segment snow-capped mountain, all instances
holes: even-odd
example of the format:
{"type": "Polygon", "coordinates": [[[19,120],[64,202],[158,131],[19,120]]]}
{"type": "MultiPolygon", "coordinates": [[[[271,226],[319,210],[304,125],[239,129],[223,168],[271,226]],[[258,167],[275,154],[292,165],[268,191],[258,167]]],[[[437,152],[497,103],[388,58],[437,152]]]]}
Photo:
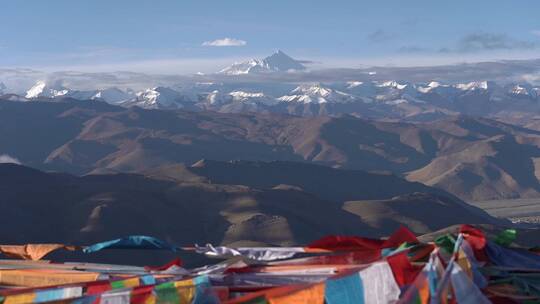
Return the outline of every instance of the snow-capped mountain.
{"type": "Polygon", "coordinates": [[[7,86],[2,82],[0,82],[0,95],[2,95],[6,92],[7,86]]]}
{"type": "Polygon", "coordinates": [[[425,94],[437,94],[448,99],[452,98],[456,95],[460,93],[466,92],[466,90],[458,89],[455,85],[447,84],[442,83],[437,81],[432,81],[427,84],[417,84],[416,89],[420,97],[425,94]]]}
{"type": "Polygon", "coordinates": [[[430,81],[426,86],[422,85],[417,86],[417,90],[421,93],[427,94],[428,93],[435,91],[437,88],[442,87],[449,87],[447,86],[443,86],[440,82],[434,81],[430,81]]]}
{"type": "Polygon", "coordinates": [[[218,90],[214,90],[206,95],[204,102],[205,104],[213,106],[221,105],[229,103],[232,101],[232,96],[229,95],[218,90]]]}
{"type": "Polygon", "coordinates": [[[131,100],[135,97],[134,95],[114,87],[110,88],[96,90],[86,91],[78,91],[72,90],[64,96],[80,100],[99,100],[107,102],[113,104],[119,104],[131,100]]]}
{"type": "Polygon", "coordinates": [[[68,97],[79,100],[100,100],[114,104],[118,104],[134,98],[134,95],[123,91],[117,88],[110,88],[95,90],[83,91],[85,90],[75,90],[65,87],[58,82],[51,85],[44,81],[39,81],[26,92],[25,98],[32,99],[42,97],[50,98],[63,97],[68,97]]]}
{"type": "Polygon", "coordinates": [[[487,81],[474,81],[476,82],[462,83],[456,84],[455,87],[456,88],[463,91],[469,91],[486,90],[490,89],[493,84],[487,81]]]}
{"type": "Polygon", "coordinates": [[[343,84],[337,86],[337,89],[349,94],[356,96],[364,97],[369,98],[376,95],[377,89],[376,85],[372,82],[354,81],[348,81],[343,84]]]}
{"type": "Polygon", "coordinates": [[[415,98],[419,92],[416,84],[408,83],[401,83],[394,80],[389,80],[391,81],[378,82],[376,85],[379,96],[378,99],[389,100],[386,97],[399,96],[405,94],[413,98],[415,98]],[[387,96],[382,98],[380,96],[387,96]]]}
{"type": "Polygon", "coordinates": [[[257,73],[277,72],[298,71],[307,69],[302,63],[292,58],[280,50],[263,59],[253,59],[243,62],[234,64],[220,71],[219,74],[232,75],[239,75],[257,73]]]}
{"type": "Polygon", "coordinates": [[[215,106],[233,103],[255,104],[268,105],[274,105],[278,103],[278,100],[261,92],[249,92],[241,90],[237,90],[226,93],[218,90],[214,90],[206,95],[205,100],[206,105],[215,106]]]}
{"type": "Polygon", "coordinates": [[[211,78],[207,80],[174,84],[173,87],[160,86],[134,93],[112,88],[84,91],[67,88],[58,81],[52,84],[42,81],[38,82],[25,93],[28,98],[15,95],[4,95],[1,100],[26,101],[41,97],[43,101],[70,101],[64,97],[81,100],[99,100],[122,106],[136,106],[152,109],[170,109],[209,110],[223,112],[275,112],[306,116],[351,114],[369,118],[407,119],[423,121],[440,118],[446,115],[485,115],[486,111],[497,114],[514,111],[540,113],[539,88],[528,83],[506,83],[502,84],[482,80],[470,82],[445,83],[441,81],[420,82],[366,80],[353,80],[335,81],[328,83],[264,82],[254,81],[225,81],[213,82],[211,78]]]}
{"type": "Polygon", "coordinates": [[[347,81],[346,84],[346,88],[348,89],[352,89],[363,86],[365,83],[366,82],[358,81],[347,81]]]}
{"type": "Polygon", "coordinates": [[[278,98],[279,101],[284,102],[294,102],[307,104],[308,103],[345,103],[355,101],[355,96],[323,86],[320,84],[315,84],[313,85],[301,85],[296,88],[288,95],[278,98]]]}
{"type": "Polygon", "coordinates": [[[59,82],[50,85],[45,82],[40,80],[36,82],[36,84],[29,89],[26,93],[25,97],[30,99],[35,98],[44,97],[51,98],[58,97],[67,95],[72,91],[62,86],[59,82]]]}
{"type": "Polygon", "coordinates": [[[403,90],[407,88],[408,84],[401,84],[394,80],[390,80],[392,81],[387,81],[377,84],[377,87],[384,88],[391,88],[401,90],[403,90]]]}
{"type": "Polygon", "coordinates": [[[273,105],[277,103],[278,101],[274,98],[270,96],[268,96],[261,92],[255,92],[257,93],[242,91],[234,91],[229,93],[229,94],[234,102],[252,103],[269,105],[273,105]]]}
{"type": "Polygon", "coordinates": [[[113,88],[109,88],[95,91],[94,95],[89,99],[96,100],[102,100],[109,103],[115,104],[119,104],[126,101],[130,100],[134,98],[134,95],[114,87],[113,88]]]}
{"type": "Polygon", "coordinates": [[[511,94],[520,95],[528,95],[530,94],[528,89],[518,84],[512,87],[510,91],[511,94]]]}
{"type": "Polygon", "coordinates": [[[521,97],[530,98],[537,98],[538,96],[538,88],[535,88],[529,84],[514,84],[516,85],[511,85],[508,89],[508,93],[512,95],[521,97]]]}
{"type": "Polygon", "coordinates": [[[133,102],[128,102],[127,105],[132,105],[139,106],[145,108],[149,108],[153,109],[164,108],[172,109],[183,108],[188,103],[193,103],[187,97],[174,90],[170,88],[164,87],[155,87],[153,88],[147,89],[136,94],[136,100],[133,102]]]}

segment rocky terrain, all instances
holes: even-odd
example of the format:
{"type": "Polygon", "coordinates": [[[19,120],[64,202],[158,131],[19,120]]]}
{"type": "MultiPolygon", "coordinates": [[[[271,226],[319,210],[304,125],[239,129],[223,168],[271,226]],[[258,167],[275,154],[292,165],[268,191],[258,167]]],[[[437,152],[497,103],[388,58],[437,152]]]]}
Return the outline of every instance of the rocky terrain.
{"type": "Polygon", "coordinates": [[[21,102],[0,100],[0,153],[16,159],[23,164],[40,169],[70,172],[74,174],[105,173],[139,173],[156,167],[179,164],[190,165],[201,159],[224,161],[236,160],[287,161],[314,163],[330,167],[392,173],[397,176],[445,190],[465,200],[479,200],[539,197],[538,166],[540,154],[540,132],[488,119],[460,115],[434,121],[420,123],[375,121],[347,115],[336,117],[300,117],[283,114],[219,113],[210,111],[160,110],[149,110],[136,107],[126,108],[105,103],[68,100],[57,102],[21,102]]]}

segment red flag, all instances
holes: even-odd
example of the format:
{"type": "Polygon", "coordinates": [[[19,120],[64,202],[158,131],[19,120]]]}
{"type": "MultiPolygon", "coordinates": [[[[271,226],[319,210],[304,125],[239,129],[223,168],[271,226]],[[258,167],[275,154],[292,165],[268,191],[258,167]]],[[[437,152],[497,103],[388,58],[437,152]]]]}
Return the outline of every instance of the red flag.
{"type": "Polygon", "coordinates": [[[412,232],[406,227],[402,225],[384,242],[383,247],[384,248],[399,247],[402,243],[406,242],[411,243],[417,243],[419,242],[417,238],[413,232],[412,232]]]}
{"type": "Polygon", "coordinates": [[[465,239],[469,243],[473,250],[475,256],[477,260],[486,262],[489,260],[485,252],[486,240],[484,233],[480,230],[470,225],[461,225],[460,229],[460,233],[462,233],[465,239]]]}
{"type": "Polygon", "coordinates": [[[380,249],[384,242],[383,240],[379,240],[360,237],[350,236],[327,236],[323,238],[318,240],[311,243],[306,247],[310,248],[314,248],[325,249],[333,251],[351,251],[371,249],[380,249]]]}
{"type": "Polygon", "coordinates": [[[415,266],[411,264],[407,256],[407,252],[405,251],[388,257],[387,260],[392,270],[394,277],[400,288],[406,285],[412,284],[417,276],[423,268],[422,266],[415,266]]]}
{"type": "Polygon", "coordinates": [[[180,267],[183,265],[183,261],[179,258],[177,258],[173,260],[164,265],[158,266],[146,266],[144,267],[146,271],[164,271],[174,266],[176,266],[180,267]]]}
{"type": "Polygon", "coordinates": [[[325,249],[333,251],[351,251],[397,247],[405,242],[416,243],[419,241],[416,237],[409,229],[404,226],[402,226],[397,230],[386,240],[382,240],[351,236],[328,236],[311,243],[306,247],[313,248],[325,249]]]}
{"type": "Polygon", "coordinates": [[[155,286],[153,285],[149,285],[151,286],[143,286],[134,288],[131,292],[131,295],[130,304],[140,304],[149,303],[150,298],[153,296],[152,292],[155,286]]]}

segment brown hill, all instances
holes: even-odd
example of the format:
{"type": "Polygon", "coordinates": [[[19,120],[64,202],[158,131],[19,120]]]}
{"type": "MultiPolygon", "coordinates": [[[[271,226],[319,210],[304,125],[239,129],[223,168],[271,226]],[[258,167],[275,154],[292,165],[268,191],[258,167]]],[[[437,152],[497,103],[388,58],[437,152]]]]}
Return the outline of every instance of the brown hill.
{"type": "Polygon", "coordinates": [[[448,132],[459,134],[461,138],[473,138],[457,149],[450,147],[446,150],[441,151],[427,166],[411,172],[407,176],[408,180],[417,181],[446,190],[464,199],[471,200],[480,200],[504,198],[533,197],[540,197],[540,185],[538,181],[537,166],[540,150],[538,146],[538,136],[537,132],[486,120],[472,120],[458,121],[448,124],[438,124],[448,132]]]}
{"type": "Polygon", "coordinates": [[[378,173],[370,173],[359,170],[344,170],[306,163],[276,161],[272,162],[234,161],[227,162],[202,160],[189,167],[189,171],[199,176],[205,177],[207,181],[219,184],[245,185],[253,188],[268,189],[286,185],[296,187],[326,200],[343,202],[348,200],[363,199],[387,199],[399,195],[416,192],[431,193],[442,196],[452,196],[444,191],[426,186],[420,183],[409,182],[392,174],[378,173]]]}
{"type": "Polygon", "coordinates": [[[413,193],[408,195],[403,195],[384,200],[352,201],[345,202],[343,209],[358,216],[361,220],[372,228],[388,233],[397,229],[400,225],[404,225],[418,233],[429,233],[438,229],[437,227],[454,225],[457,218],[462,223],[476,222],[479,215],[478,210],[472,208],[468,205],[462,204],[458,207],[458,202],[447,197],[430,195],[425,193],[413,193]],[[426,220],[432,218],[435,220],[426,220]]]}
{"type": "Polygon", "coordinates": [[[470,223],[486,223],[500,225],[505,223],[439,190],[401,180],[399,189],[393,189],[396,196],[390,201],[399,201],[400,218],[388,219],[388,210],[373,208],[371,202],[344,202],[388,197],[388,190],[377,185],[387,182],[389,186],[397,184],[397,177],[326,168],[312,165],[296,166],[297,176],[317,174],[317,178],[303,180],[303,184],[292,186],[274,184],[274,180],[295,183],[294,177],[290,179],[286,170],[279,174],[284,163],[265,163],[227,164],[213,163],[204,165],[207,171],[198,173],[201,167],[191,169],[190,181],[181,181],[188,175],[180,174],[180,178],[152,178],[147,176],[131,174],[91,175],[80,177],[55,173],[46,173],[18,165],[0,164],[0,201],[2,229],[0,236],[1,243],[41,242],[66,242],[83,244],[135,234],[151,235],[181,245],[210,242],[216,244],[274,244],[281,245],[304,244],[328,234],[359,234],[376,237],[388,235],[398,223],[412,223],[406,217],[416,222],[410,227],[416,232],[423,233],[442,228],[449,224],[470,223]],[[245,185],[250,177],[238,178],[250,170],[269,170],[273,178],[245,185]],[[235,184],[227,184],[218,177],[230,174],[235,184]],[[415,209],[422,208],[422,213],[401,212],[408,205],[415,209]],[[357,182],[340,185],[341,181],[360,176],[357,182]],[[394,221],[382,228],[373,222],[394,221]],[[425,190],[432,193],[407,195],[418,190],[425,190]],[[197,173],[203,175],[199,181],[192,180],[197,173]]]}
{"type": "Polygon", "coordinates": [[[0,154],[7,154],[18,159],[24,164],[41,169],[65,171],[77,174],[123,172],[139,173],[154,170],[154,176],[160,172],[156,168],[191,164],[202,158],[224,161],[235,160],[309,162],[328,166],[371,171],[388,172],[446,190],[464,199],[478,200],[521,197],[540,197],[538,167],[540,163],[540,132],[487,119],[459,116],[428,123],[410,123],[371,121],[350,116],[336,117],[300,117],[276,114],[230,114],[211,112],[198,112],[128,109],[108,105],[103,103],[74,101],[51,103],[2,101],[0,105],[0,154]]]}

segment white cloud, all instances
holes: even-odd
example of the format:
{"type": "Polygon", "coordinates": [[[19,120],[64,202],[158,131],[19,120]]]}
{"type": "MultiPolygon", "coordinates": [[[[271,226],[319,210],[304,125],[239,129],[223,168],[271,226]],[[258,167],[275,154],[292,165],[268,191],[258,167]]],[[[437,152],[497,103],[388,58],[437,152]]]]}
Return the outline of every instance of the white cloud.
{"type": "Polygon", "coordinates": [[[2,154],[1,156],[0,154],[0,164],[4,163],[8,163],[21,164],[19,160],[6,154],[2,154]]]}
{"type": "Polygon", "coordinates": [[[247,41],[231,38],[222,38],[224,39],[219,39],[211,41],[206,41],[202,43],[202,46],[223,47],[232,46],[243,46],[247,45],[247,41]]]}

